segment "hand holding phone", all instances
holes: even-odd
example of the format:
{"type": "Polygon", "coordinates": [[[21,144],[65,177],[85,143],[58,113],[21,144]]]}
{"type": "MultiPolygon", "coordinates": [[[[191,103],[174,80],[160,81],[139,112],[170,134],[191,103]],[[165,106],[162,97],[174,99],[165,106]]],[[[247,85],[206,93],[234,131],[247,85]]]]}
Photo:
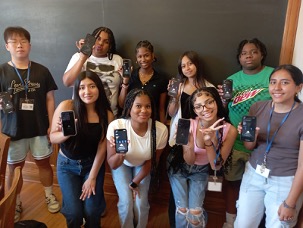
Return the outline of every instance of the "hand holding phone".
{"type": "Polygon", "coordinates": [[[77,131],[76,127],[74,111],[70,110],[69,111],[65,111],[61,112],[62,129],[64,137],[65,136],[73,136],[77,134],[77,131]]]}
{"type": "Polygon", "coordinates": [[[122,76],[125,77],[130,77],[131,75],[131,68],[132,64],[130,59],[123,59],[123,64],[122,69],[123,67],[123,72],[122,76]]]}
{"type": "Polygon", "coordinates": [[[233,94],[232,89],[233,91],[233,81],[228,79],[227,80],[223,80],[222,87],[223,92],[223,96],[222,97],[227,100],[233,99],[232,98],[233,94]]]}
{"type": "Polygon", "coordinates": [[[177,97],[179,89],[179,86],[181,82],[181,79],[177,78],[173,78],[172,77],[171,82],[169,86],[168,93],[169,96],[173,97],[177,97]]]}
{"type": "Polygon", "coordinates": [[[15,110],[14,109],[11,97],[9,93],[10,92],[0,92],[0,97],[2,109],[5,114],[10,113],[11,113],[15,110]]]}
{"type": "Polygon", "coordinates": [[[89,57],[92,53],[92,49],[95,44],[96,40],[95,36],[91,35],[92,34],[87,34],[85,39],[84,43],[80,49],[80,53],[81,52],[89,57]]]}
{"type": "Polygon", "coordinates": [[[256,117],[254,116],[243,116],[242,121],[242,130],[240,135],[240,139],[243,141],[249,142],[253,142],[255,141],[256,127],[256,117]]]}
{"type": "Polygon", "coordinates": [[[126,153],[128,150],[128,145],[127,130],[125,129],[115,129],[114,131],[115,145],[117,154],[118,153],[126,153]]]}
{"type": "Polygon", "coordinates": [[[177,131],[176,140],[176,144],[185,145],[189,144],[188,143],[189,137],[190,121],[191,120],[187,119],[180,118],[178,121],[177,131]]]}

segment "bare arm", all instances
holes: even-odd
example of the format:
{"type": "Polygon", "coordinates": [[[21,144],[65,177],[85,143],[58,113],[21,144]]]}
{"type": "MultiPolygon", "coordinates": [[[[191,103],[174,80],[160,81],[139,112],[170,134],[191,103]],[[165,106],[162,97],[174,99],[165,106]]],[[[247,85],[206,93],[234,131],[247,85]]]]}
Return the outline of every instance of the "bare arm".
{"type": "MultiPolygon", "coordinates": [[[[181,105],[179,101],[181,94],[181,88],[183,87],[183,83],[181,83],[179,84],[178,95],[174,98],[170,98],[170,101],[168,107],[168,113],[172,118],[175,115],[179,107],[179,105],[181,105]]],[[[171,84],[171,80],[170,79],[168,86],[168,90],[171,84]]]]}
{"type": "Polygon", "coordinates": [[[195,163],[196,157],[194,150],[194,139],[191,131],[189,134],[189,138],[188,143],[187,145],[183,145],[183,157],[186,163],[190,165],[193,165],[195,163]]]}
{"type": "Polygon", "coordinates": [[[285,207],[285,205],[281,204],[279,208],[278,212],[280,219],[281,220],[282,220],[293,217],[295,215],[296,211],[295,209],[291,209],[295,207],[298,199],[301,194],[302,194],[303,190],[303,141],[300,141],[299,156],[298,161],[298,165],[293,182],[289,193],[285,201],[286,204],[292,208],[289,208],[285,207]]]}
{"type": "Polygon", "coordinates": [[[48,136],[50,134],[50,130],[52,125],[52,121],[55,109],[55,104],[54,91],[52,90],[53,91],[49,91],[46,95],[46,105],[48,116],[49,123],[49,127],[47,132],[48,136]]]}
{"type": "MultiPolygon", "coordinates": [[[[88,179],[85,182],[82,187],[82,193],[80,197],[81,200],[85,200],[85,199],[90,197],[92,193],[93,195],[97,194],[95,193],[96,179],[100,169],[105,159],[106,155],[106,141],[107,143],[106,136],[104,139],[99,142],[97,151],[92,167],[90,171],[88,179]]],[[[108,112],[108,122],[110,122],[112,121],[114,117],[112,113],[110,112],[108,112]]]]}
{"type": "Polygon", "coordinates": [[[167,93],[165,92],[166,93],[161,93],[159,103],[159,114],[160,122],[162,122],[165,126],[166,124],[166,111],[165,107],[166,105],[167,93]]]}
{"type": "Polygon", "coordinates": [[[57,144],[61,143],[67,140],[70,136],[64,136],[62,131],[60,114],[61,114],[62,111],[70,110],[73,108],[72,101],[73,100],[65,100],[59,104],[54,113],[51,126],[50,137],[50,141],[57,144]]]}
{"type": "MultiPolygon", "coordinates": [[[[232,148],[237,136],[237,132],[238,133],[235,127],[231,125],[226,137],[224,141],[221,150],[220,148],[220,153],[224,162],[223,165],[231,152],[232,148]]],[[[215,165],[213,161],[215,160],[217,155],[215,150],[213,146],[205,146],[205,148],[207,152],[208,159],[213,170],[215,169],[215,165]]],[[[211,145],[214,143],[210,141],[207,142],[206,141],[207,145],[211,145]]],[[[216,145],[215,146],[216,148],[216,145]]]]}
{"type": "Polygon", "coordinates": [[[73,67],[66,72],[64,73],[63,78],[63,84],[68,87],[72,86],[73,85],[82,69],[83,65],[88,58],[89,57],[80,52],[80,57],[73,67]]]}

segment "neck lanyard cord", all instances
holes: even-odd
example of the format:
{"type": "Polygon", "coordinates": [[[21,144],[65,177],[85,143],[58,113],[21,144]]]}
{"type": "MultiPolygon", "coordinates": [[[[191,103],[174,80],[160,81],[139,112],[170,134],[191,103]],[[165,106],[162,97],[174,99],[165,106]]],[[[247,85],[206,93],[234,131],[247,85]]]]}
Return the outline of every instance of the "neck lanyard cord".
{"type": "Polygon", "coordinates": [[[28,68],[26,82],[23,81],[21,76],[18,70],[13,62],[12,60],[11,62],[12,64],[16,73],[18,76],[25,90],[25,94],[27,98],[28,84],[30,73],[30,67],[31,63],[29,61],[28,68]]]}
{"type": "Polygon", "coordinates": [[[282,126],[286,121],[294,107],[296,102],[294,102],[290,110],[285,116],[276,130],[270,140],[269,142],[269,138],[271,126],[271,121],[273,113],[274,108],[274,104],[270,112],[270,116],[269,121],[267,127],[267,145],[265,153],[265,155],[269,153],[271,147],[275,137],[282,126]]]}

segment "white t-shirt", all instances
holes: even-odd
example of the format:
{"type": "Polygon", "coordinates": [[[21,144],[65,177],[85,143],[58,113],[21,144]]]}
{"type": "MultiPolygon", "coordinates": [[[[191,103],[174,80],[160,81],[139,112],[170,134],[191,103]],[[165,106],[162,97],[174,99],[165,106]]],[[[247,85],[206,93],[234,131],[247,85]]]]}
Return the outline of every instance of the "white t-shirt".
{"type": "MultiPolygon", "coordinates": [[[[131,167],[143,165],[142,164],[146,161],[151,159],[151,126],[152,120],[150,119],[148,123],[148,129],[146,133],[143,137],[136,134],[131,125],[130,119],[118,119],[111,122],[108,127],[107,134],[108,141],[114,134],[114,129],[120,129],[125,128],[127,131],[127,136],[129,141],[128,150],[125,157],[124,164],[131,167]]],[[[168,137],[168,131],[166,126],[160,122],[156,121],[156,149],[162,149],[166,146],[168,137]]]]}
{"type": "MultiPolygon", "coordinates": [[[[122,67],[123,59],[118,55],[114,54],[112,60],[109,60],[108,57],[96,57],[91,55],[83,65],[82,70],[83,71],[89,70],[93,72],[97,73],[103,84],[106,94],[111,106],[111,108],[115,116],[117,115],[118,111],[118,101],[119,91],[121,83],[122,78],[118,71],[122,67]]],[[[79,59],[81,54],[75,53],[72,57],[65,71],[66,72],[72,68],[79,59]]]]}

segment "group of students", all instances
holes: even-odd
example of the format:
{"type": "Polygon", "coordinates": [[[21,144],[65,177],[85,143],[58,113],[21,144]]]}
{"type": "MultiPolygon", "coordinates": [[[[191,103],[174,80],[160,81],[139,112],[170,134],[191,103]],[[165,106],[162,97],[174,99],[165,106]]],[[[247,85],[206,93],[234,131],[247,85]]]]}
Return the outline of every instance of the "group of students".
{"type": "MultiPolygon", "coordinates": [[[[203,205],[210,170],[223,171],[224,179],[223,192],[226,203],[226,222],[223,227],[258,227],[265,211],[267,227],[293,227],[296,223],[303,199],[303,143],[303,128],[302,105],[297,96],[303,85],[302,71],[291,65],[283,65],[274,69],[264,65],[267,54],[265,45],[257,39],[243,40],[238,46],[237,59],[242,69],[227,79],[233,80],[233,99],[227,100],[222,99],[222,85],[217,88],[205,79],[197,53],[192,51],[183,52],[178,61],[178,76],[182,79],[177,96],[170,99],[166,110],[167,90],[171,84],[153,68],[153,64],[156,60],[152,44],[148,41],[140,41],[137,45],[135,51],[138,68],[133,70],[131,77],[122,77],[122,58],[116,54],[115,36],[109,28],[99,27],[93,31],[96,41],[90,56],[80,51],[73,55],[63,76],[64,86],[73,86],[73,99],[62,101],[55,110],[54,91],[58,87],[47,68],[30,60],[30,33],[22,27],[8,27],[4,32],[5,47],[11,53],[11,61],[0,65],[0,92],[10,92],[15,111],[8,113],[1,111],[2,132],[12,137],[8,158],[9,174],[8,183],[10,187],[15,166],[24,166],[26,154],[30,150],[39,169],[49,211],[53,213],[60,211],[60,205],[52,191],[52,171],[49,161],[52,143],[60,144],[57,162],[57,175],[63,198],[61,212],[65,216],[68,227],[100,227],[100,218],[106,207],[103,189],[106,159],[110,167],[119,198],[118,209],[121,227],[147,227],[149,211],[148,194],[152,175],[156,170],[159,159],[168,141],[171,151],[167,158],[167,171],[172,190],[169,205],[170,227],[206,227],[207,215],[203,205]],[[241,121],[243,116],[249,114],[257,117],[256,137],[254,142],[241,142],[238,132],[242,130],[241,121]],[[61,111],[75,111],[77,132],[76,136],[65,136],[62,131],[61,111]],[[176,145],[175,139],[177,122],[181,118],[191,119],[188,145],[176,145]],[[128,153],[117,153],[115,148],[114,129],[126,129],[128,138],[128,153]],[[166,112],[171,116],[169,134],[166,126],[166,112]],[[119,117],[119,108],[123,111],[119,117]]],[[[22,210],[20,195],[22,184],[18,189],[15,220],[19,221],[22,210]]],[[[76,45],[80,50],[85,41],[81,39],[76,45]]]]}

